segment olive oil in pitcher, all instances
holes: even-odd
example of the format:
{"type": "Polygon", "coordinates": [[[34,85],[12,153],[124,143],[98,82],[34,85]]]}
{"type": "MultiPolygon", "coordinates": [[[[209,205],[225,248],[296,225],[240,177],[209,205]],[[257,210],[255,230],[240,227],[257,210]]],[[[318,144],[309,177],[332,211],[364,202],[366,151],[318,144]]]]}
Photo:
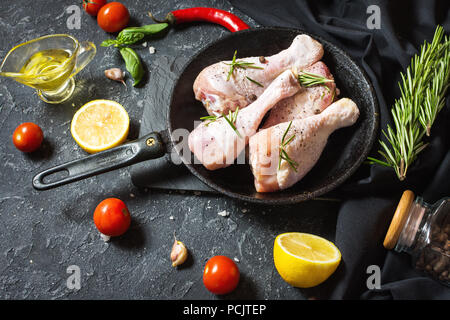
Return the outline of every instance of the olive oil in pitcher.
{"type": "Polygon", "coordinates": [[[40,37],[18,45],[11,49],[3,60],[0,65],[0,76],[7,77],[26,85],[36,89],[38,97],[46,103],[55,104],[61,103],[67,100],[73,94],[75,87],[74,76],[88,64],[94,57],[96,53],[96,47],[92,42],[86,41],[80,42],[75,38],[69,35],[63,34],[56,34],[40,37]]]}
{"type": "Polygon", "coordinates": [[[73,69],[75,61],[74,59],[70,59],[71,55],[68,51],[61,49],[49,49],[35,52],[25,63],[21,68],[20,71],[23,75],[19,80],[20,82],[40,90],[48,90],[50,91],[55,90],[63,85],[71,73],[73,69]]]}

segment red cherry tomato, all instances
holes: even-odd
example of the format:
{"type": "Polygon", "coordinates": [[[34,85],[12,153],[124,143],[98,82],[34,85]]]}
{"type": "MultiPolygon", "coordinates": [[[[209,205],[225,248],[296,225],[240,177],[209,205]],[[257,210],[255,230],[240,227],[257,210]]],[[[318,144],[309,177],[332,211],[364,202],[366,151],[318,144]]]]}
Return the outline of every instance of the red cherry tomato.
{"type": "Polygon", "coordinates": [[[203,282],[206,288],[211,292],[215,294],[224,294],[229,293],[234,290],[237,286],[239,281],[240,275],[239,270],[237,266],[234,261],[227,257],[218,255],[220,256],[215,256],[208,260],[205,266],[203,274],[203,282]]]}
{"type": "Polygon", "coordinates": [[[94,212],[94,222],[98,230],[103,234],[109,236],[119,236],[125,233],[128,229],[130,225],[131,221],[130,214],[124,202],[119,199],[115,198],[109,198],[102,201],[96,208],[94,212]]]}
{"type": "Polygon", "coordinates": [[[105,0],[83,0],[82,4],[83,8],[89,15],[96,16],[98,13],[101,7],[105,5],[107,1],[105,0]]]}
{"type": "Polygon", "coordinates": [[[26,122],[18,126],[15,130],[13,134],[13,142],[17,149],[24,152],[33,152],[39,148],[43,140],[43,134],[42,130],[39,126],[35,124],[30,122],[26,122]]]}
{"type": "Polygon", "coordinates": [[[101,7],[101,8],[97,15],[97,21],[99,26],[105,31],[110,33],[117,32],[121,30],[126,27],[129,21],[129,13],[127,8],[122,4],[118,2],[111,2],[101,7]]]}

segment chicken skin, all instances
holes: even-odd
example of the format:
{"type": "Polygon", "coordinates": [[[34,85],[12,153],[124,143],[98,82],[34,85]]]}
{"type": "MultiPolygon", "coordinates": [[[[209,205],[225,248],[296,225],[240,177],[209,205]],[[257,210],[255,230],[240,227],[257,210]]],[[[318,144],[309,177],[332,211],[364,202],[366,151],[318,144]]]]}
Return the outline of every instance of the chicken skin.
{"type": "Polygon", "coordinates": [[[231,116],[224,117],[220,117],[214,120],[206,120],[196,127],[190,134],[188,140],[189,147],[199,161],[209,170],[214,170],[226,167],[232,164],[245,148],[248,143],[249,138],[255,134],[265,114],[275,105],[281,100],[291,96],[300,90],[300,86],[296,77],[290,70],[286,70],[277,77],[258,98],[245,109],[236,111],[235,120],[233,124],[234,128],[230,125],[231,116]]]}
{"type": "MultiPolygon", "coordinates": [[[[330,82],[325,85],[321,85],[303,88],[294,95],[281,101],[275,106],[271,110],[268,117],[261,128],[268,128],[283,122],[287,122],[296,119],[303,119],[320,113],[331,104],[336,96],[336,86],[334,82],[330,82]]],[[[334,79],[327,66],[321,61],[320,61],[303,70],[303,71],[321,76],[334,81],[334,79]]]]}
{"type": "Polygon", "coordinates": [[[291,69],[297,73],[313,64],[321,59],[323,55],[323,48],[321,44],[307,35],[298,35],[293,41],[289,48],[269,57],[259,57],[237,58],[237,62],[251,63],[251,66],[243,67],[234,67],[231,75],[228,80],[231,61],[224,61],[216,63],[203,69],[197,77],[194,83],[193,88],[196,99],[202,102],[210,115],[217,115],[228,114],[229,110],[234,111],[237,107],[241,110],[257,99],[266,89],[273,80],[283,72],[291,69]]]}
{"type": "Polygon", "coordinates": [[[311,170],[318,160],[327,142],[329,135],[337,129],[353,125],[359,117],[359,109],[353,101],[346,97],[335,102],[319,114],[303,119],[295,119],[290,122],[284,122],[260,131],[251,137],[249,143],[249,154],[250,164],[254,177],[255,188],[259,192],[271,192],[288,188],[299,181],[311,170]],[[280,148],[284,136],[284,142],[289,141],[283,148],[290,161],[280,158],[280,148]]]}

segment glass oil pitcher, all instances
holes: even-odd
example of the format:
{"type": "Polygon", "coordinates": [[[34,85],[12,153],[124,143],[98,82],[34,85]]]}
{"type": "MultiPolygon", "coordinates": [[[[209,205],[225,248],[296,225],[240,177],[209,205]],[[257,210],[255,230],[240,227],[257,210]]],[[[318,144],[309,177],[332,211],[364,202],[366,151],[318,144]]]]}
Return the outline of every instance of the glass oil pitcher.
{"type": "Polygon", "coordinates": [[[96,53],[96,47],[91,41],[80,42],[72,36],[64,34],[56,34],[41,37],[18,45],[9,51],[0,66],[0,76],[8,77],[33,88],[37,90],[38,96],[47,103],[55,104],[60,103],[68,99],[74,91],[75,83],[73,77],[87,65],[94,57],[96,53]]]}

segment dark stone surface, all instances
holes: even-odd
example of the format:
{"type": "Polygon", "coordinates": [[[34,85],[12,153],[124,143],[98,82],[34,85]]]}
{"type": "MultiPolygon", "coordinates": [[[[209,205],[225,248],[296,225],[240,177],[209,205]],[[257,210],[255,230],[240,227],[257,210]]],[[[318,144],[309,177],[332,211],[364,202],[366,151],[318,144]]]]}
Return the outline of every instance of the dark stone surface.
{"type": "MultiPolygon", "coordinates": [[[[207,259],[214,255],[223,254],[237,259],[242,278],[237,290],[224,298],[273,299],[300,299],[323,294],[324,286],[306,290],[293,289],[281,279],[274,268],[272,257],[273,240],[278,233],[289,231],[309,232],[334,240],[334,236],[338,202],[311,201],[289,206],[260,206],[234,200],[218,195],[138,189],[132,185],[128,168],[115,171],[49,191],[38,192],[31,187],[31,179],[34,174],[51,166],[87,155],[76,144],[70,134],[69,126],[73,115],[80,106],[93,99],[104,98],[118,101],[128,110],[131,121],[130,139],[138,137],[142,110],[150,98],[151,86],[161,86],[161,101],[165,101],[169,84],[152,83],[152,73],[159,68],[163,69],[174,59],[184,60],[212,40],[229,31],[217,26],[196,24],[172,30],[163,38],[155,40],[138,50],[150,74],[143,88],[133,88],[128,78],[127,87],[104,78],[103,72],[107,67],[124,66],[116,50],[98,46],[102,40],[111,37],[98,28],[95,20],[82,12],[81,30],[68,30],[66,22],[69,15],[65,10],[69,6],[80,2],[66,0],[57,2],[20,0],[13,3],[0,2],[0,58],[4,57],[10,48],[17,44],[43,35],[55,33],[69,33],[81,40],[91,40],[97,45],[98,55],[77,77],[77,91],[69,101],[60,105],[47,105],[40,101],[32,89],[7,79],[0,78],[0,166],[0,211],[0,299],[219,299],[204,288],[202,282],[202,270],[207,259]],[[126,234],[107,243],[102,241],[92,221],[92,215],[97,203],[108,197],[116,197],[125,201],[132,215],[132,226],[126,234]],[[35,122],[44,129],[45,143],[38,152],[27,155],[16,150],[11,141],[11,135],[17,125],[27,121],[35,122]],[[172,268],[169,259],[174,234],[189,247],[190,257],[184,266],[178,269],[172,268]],[[81,289],[75,290],[67,288],[67,268],[72,265],[79,266],[81,273],[81,289]],[[150,44],[157,49],[153,56],[147,51],[150,44]],[[217,214],[224,210],[230,213],[227,218],[217,214]],[[180,56],[167,55],[180,49],[180,56]]],[[[231,9],[226,1],[130,1],[123,1],[128,7],[132,16],[131,25],[145,24],[150,22],[145,13],[150,9],[160,18],[173,9],[200,5],[231,9]]]]}

